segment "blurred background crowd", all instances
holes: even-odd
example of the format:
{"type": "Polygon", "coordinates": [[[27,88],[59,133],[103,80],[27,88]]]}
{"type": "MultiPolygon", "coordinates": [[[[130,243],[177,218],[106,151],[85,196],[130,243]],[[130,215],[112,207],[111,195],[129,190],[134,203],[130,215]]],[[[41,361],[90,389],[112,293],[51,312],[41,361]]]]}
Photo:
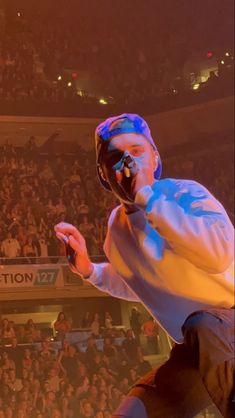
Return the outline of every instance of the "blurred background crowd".
{"type": "MultiPolygon", "coordinates": [[[[68,8],[66,0],[60,0],[55,3],[42,0],[39,9],[37,1],[0,0],[0,103],[4,112],[4,107],[10,109],[9,103],[15,107],[18,101],[32,111],[32,105],[45,104],[62,104],[65,112],[77,113],[86,111],[84,104],[96,105],[115,104],[132,106],[142,103],[148,104],[152,102],[160,109],[180,105],[184,102],[227,94],[231,91],[234,63],[232,39],[233,21],[229,1],[224,5],[217,0],[213,4],[209,1],[203,4],[194,4],[193,13],[190,2],[180,0],[177,8],[172,8],[171,0],[158,4],[154,0],[130,2],[122,0],[115,3],[106,0],[85,2],[78,0],[70,0],[68,8]],[[219,26],[223,26],[223,36],[214,30],[219,26]]],[[[86,112],[96,112],[95,107],[88,107],[86,112]]]]}
{"type": "MultiPolygon", "coordinates": [[[[72,153],[60,155],[59,153],[51,155],[38,147],[35,138],[31,137],[26,143],[24,147],[14,147],[8,142],[1,148],[0,161],[0,245],[1,257],[7,259],[13,259],[17,257],[24,257],[30,262],[35,258],[52,256],[65,256],[64,248],[55,237],[53,228],[55,224],[61,221],[69,222],[78,227],[86,239],[88,248],[91,255],[95,256],[103,254],[103,244],[106,232],[107,219],[112,209],[116,206],[117,202],[111,193],[106,192],[99,184],[96,173],[94,151],[86,151],[79,147],[72,153]]],[[[233,221],[233,206],[234,202],[233,179],[233,163],[231,159],[231,141],[226,145],[230,138],[224,137],[221,146],[221,134],[219,140],[213,139],[214,148],[201,149],[198,142],[195,150],[179,149],[174,154],[171,148],[171,155],[163,157],[163,177],[184,178],[194,179],[204,184],[224,205],[233,221]]],[[[202,143],[206,145],[206,138],[202,143]]]]}
{"type": "Polygon", "coordinates": [[[116,328],[108,311],[102,319],[98,312],[92,314],[86,311],[81,321],[81,329],[86,330],[80,343],[72,344],[69,339],[72,327],[71,318],[67,318],[64,312],[60,312],[53,325],[54,331],[54,336],[48,334],[48,330],[42,329],[30,318],[27,323],[19,326],[5,317],[1,320],[0,333],[0,418],[12,418],[111,418],[111,414],[117,407],[134,382],[139,378],[152,369],[151,363],[145,359],[143,355],[159,354],[161,350],[161,341],[159,335],[159,329],[155,321],[151,317],[141,324],[140,315],[137,308],[133,308],[131,313],[130,322],[132,328],[125,330],[116,328]]]}

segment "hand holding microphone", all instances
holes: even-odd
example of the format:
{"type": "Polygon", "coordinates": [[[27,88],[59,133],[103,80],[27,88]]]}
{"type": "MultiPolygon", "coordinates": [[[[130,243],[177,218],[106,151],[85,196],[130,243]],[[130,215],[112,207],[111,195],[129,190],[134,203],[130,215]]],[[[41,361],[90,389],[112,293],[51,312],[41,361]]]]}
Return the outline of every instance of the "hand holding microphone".
{"type": "Polygon", "coordinates": [[[123,172],[125,176],[125,177],[130,178],[137,174],[138,170],[137,164],[136,163],[133,157],[129,154],[128,154],[124,157],[123,162],[123,172]]]}
{"type": "Polygon", "coordinates": [[[134,200],[133,192],[133,188],[135,181],[136,174],[138,173],[139,169],[137,164],[134,158],[130,155],[128,151],[125,151],[120,168],[116,171],[116,179],[118,184],[122,191],[122,193],[125,197],[128,202],[133,202],[134,200]]]}
{"type": "Polygon", "coordinates": [[[126,179],[130,179],[134,177],[137,173],[139,170],[135,160],[128,152],[125,152],[123,158],[122,157],[122,162],[120,167],[117,171],[116,169],[116,178],[119,184],[120,183],[126,178],[126,179]]]}

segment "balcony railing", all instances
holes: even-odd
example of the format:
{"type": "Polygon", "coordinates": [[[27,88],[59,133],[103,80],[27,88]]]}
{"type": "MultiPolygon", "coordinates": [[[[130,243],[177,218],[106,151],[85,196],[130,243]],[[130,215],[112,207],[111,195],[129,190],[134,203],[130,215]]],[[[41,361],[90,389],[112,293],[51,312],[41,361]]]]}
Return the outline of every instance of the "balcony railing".
{"type": "MultiPolygon", "coordinates": [[[[67,259],[65,256],[57,256],[39,257],[37,256],[33,257],[29,256],[31,257],[20,257],[12,258],[4,257],[0,257],[0,265],[11,265],[40,264],[40,265],[45,264],[59,264],[61,265],[68,264],[67,259]]],[[[92,261],[95,262],[101,262],[105,261],[105,256],[103,255],[97,255],[95,256],[91,256],[92,261]]]]}

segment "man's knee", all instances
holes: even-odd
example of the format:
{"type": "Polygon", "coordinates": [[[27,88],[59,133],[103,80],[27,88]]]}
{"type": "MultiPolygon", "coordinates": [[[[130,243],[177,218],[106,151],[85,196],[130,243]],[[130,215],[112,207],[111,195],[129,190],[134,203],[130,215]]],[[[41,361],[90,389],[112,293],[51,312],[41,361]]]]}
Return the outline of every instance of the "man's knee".
{"type": "Polygon", "coordinates": [[[142,401],[136,397],[134,396],[127,396],[125,400],[124,401],[114,413],[111,418],[147,418],[147,413],[144,405],[142,401]]]}
{"type": "Polygon", "coordinates": [[[182,329],[184,336],[189,335],[204,335],[208,336],[216,330],[217,330],[218,325],[221,323],[220,319],[214,316],[207,312],[196,312],[187,318],[182,328],[182,329]]]}

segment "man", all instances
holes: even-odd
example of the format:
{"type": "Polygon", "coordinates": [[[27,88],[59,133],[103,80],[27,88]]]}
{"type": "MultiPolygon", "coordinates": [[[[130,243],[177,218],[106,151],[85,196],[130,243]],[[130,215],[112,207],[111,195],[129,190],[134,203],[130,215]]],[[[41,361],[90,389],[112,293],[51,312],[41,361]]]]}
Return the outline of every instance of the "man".
{"type": "Polygon", "coordinates": [[[7,238],[4,240],[3,241],[1,247],[1,251],[4,257],[10,258],[13,259],[19,256],[21,250],[20,245],[17,239],[13,238],[11,232],[7,232],[7,238]]]}
{"type": "Polygon", "coordinates": [[[128,360],[130,363],[131,364],[135,363],[137,358],[137,353],[139,345],[139,343],[135,337],[132,329],[128,329],[126,332],[126,336],[122,344],[122,348],[127,356],[128,360]]]}
{"type": "Polygon", "coordinates": [[[20,392],[22,390],[23,386],[21,379],[16,376],[16,372],[15,369],[10,369],[9,372],[9,378],[7,382],[8,387],[13,391],[20,392]]]}
{"type": "Polygon", "coordinates": [[[132,330],[133,330],[135,337],[139,343],[140,339],[141,329],[140,317],[140,313],[137,308],[138,307],[133,307],[131,310],[130,321],[130,325],[132,330]]]}
{"type": "Polygon", "coordinates": [[[211,397],[225,417],[231,417],[231,395],[233,383],[234,335],[233,323],[234,319],[234,311],[230,308],[234,305],[233,286],[233,227],[223,207],[202,185],[190,180],[161,179],[161,160],[147,124],[140,116],[131,114],[123,114],[109,119],[97,126],[96,135],[97,167],[101,183],[107,190],[111,190],[121,203],[110,215],[104,249],[110,263],[92,264],[88,255],[85,240],[76,228],[69,224],[61,223],[55,227],[57,237],[65,243],[71,268],[84,278],[100,289],[114,296],[133,301],[141,301],[155,319],[176,343],[169,360],[155,373],[147,377],[134,388],[114,416],[135,418],[192,417],[211,403],[211,397]]]}
{"type": "Polygon", "coordinates": [[[140,347],[139,346],[137,353],[137,358],[136,371],[138,376],[142,376],[146,374],[147,373],[152,370],[152,367],[149,361],[145,360],[144,355],[140,347]]]}
{"type": "Polygon", "coordinates": [[[16,337],[15,337],[11,339],[11,344],[10,346],[6,348],[6,350],[9,355],[10,359],[12,359],[13,360],[15,365],[16,375],[18,376],[21,370],[22,355],[22,351],[21,346],[18,345],[18,342],[16,337]]]}

